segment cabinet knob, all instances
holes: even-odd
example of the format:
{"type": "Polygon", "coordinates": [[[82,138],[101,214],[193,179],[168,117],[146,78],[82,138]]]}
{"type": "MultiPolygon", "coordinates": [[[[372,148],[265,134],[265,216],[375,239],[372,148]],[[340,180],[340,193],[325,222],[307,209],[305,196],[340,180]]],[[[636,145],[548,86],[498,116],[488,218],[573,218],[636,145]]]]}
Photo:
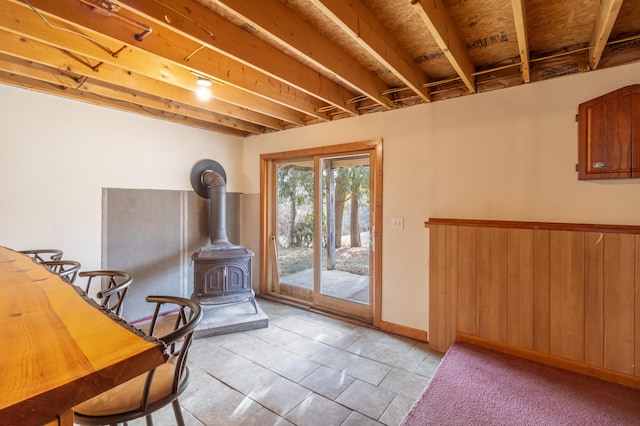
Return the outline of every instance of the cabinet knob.
{"type": "Polygon", "coordinates": [[[593,164],[593,168],[597,168],[595,169],[602,168],[606,168],[608,164],[607,162],[594,162],[593,164]]]}

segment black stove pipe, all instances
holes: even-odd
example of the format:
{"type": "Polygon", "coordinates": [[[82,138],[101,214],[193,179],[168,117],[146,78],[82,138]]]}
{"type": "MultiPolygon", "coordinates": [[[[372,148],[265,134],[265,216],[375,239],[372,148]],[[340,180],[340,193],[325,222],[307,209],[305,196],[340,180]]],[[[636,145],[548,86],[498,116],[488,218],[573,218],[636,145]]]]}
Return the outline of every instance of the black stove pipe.
{"type": "Polygon", "coordinates": [[[207,170],[202,173],[201,178],[203,185],[207,188],[209,195],[209,232],[210,240],[212,245],[229,245],[226,227],[226,183],[224,178],[218,172],[207,170]]]}

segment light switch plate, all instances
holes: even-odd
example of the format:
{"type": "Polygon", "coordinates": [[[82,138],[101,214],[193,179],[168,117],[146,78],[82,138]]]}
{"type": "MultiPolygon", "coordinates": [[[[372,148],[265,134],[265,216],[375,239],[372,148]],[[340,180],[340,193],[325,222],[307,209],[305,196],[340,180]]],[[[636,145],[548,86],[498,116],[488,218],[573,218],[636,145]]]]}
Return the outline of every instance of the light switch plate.
{"type": "Polygon", "coordinates": [[[404,228],[404,221],[403,217],[392,217],[392,223],[391,225],[392,229],[398,229],[400,230],[404,228]]]}

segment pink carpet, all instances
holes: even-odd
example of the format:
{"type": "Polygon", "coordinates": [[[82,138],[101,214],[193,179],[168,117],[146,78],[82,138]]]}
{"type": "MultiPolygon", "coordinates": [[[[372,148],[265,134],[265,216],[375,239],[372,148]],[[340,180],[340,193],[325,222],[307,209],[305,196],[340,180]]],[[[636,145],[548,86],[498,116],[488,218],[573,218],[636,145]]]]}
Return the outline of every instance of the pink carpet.
{"type": "Polygon", "coordinates": [[[400,425],[569,425],[640,425],[640,390],[634,389],[499,353],[457,341],[445,355],[425,389],[400,425]]]}

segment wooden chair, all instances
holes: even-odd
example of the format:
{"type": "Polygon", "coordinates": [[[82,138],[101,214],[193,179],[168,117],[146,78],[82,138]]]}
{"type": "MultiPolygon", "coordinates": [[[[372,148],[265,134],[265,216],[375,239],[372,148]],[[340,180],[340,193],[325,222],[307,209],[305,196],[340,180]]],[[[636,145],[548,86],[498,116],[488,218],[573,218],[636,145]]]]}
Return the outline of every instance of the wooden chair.
{"type": "Polygon", "coordinates": [[[124,299],[127,293],[129,287],[133,281],[132,276],[127,272],[115,270],[96,270],[92,271],[82,271],[77,275],[82,278],[87,278],[85,287],[85,291],[88,295],[93,282],[99,283],[101,287],[96,296],[100,301],[102,307],[109,310],[115,314],[121,317],[124,299]]]}
{"type": "Polygon", "coordinates": [[[53,260],[51,261],[44,261],[40,263],[59,276],[64,279],[71,284],[75,282],[78,272],[81,266],[79,262],[71,260],[53,260]]]}
{"type": "Polygon", "coordinates": [[[185,425],[178,399],[189,383],[189,370],[187,366],[187,357],[194,330],[202,318],[201,306],[194,300],[173,296],[147,296],[147,302],[156,304],[153,316],[147,328],[149,334],[162,340],[167,346],[168,360],[162,365],[147,373],[130,380],[74,407],[74,422],[79,425],[105,425],[123,423],[142,417],[146,418],[147,425],[152,425],[152,413],[171,403],[176,420],[176,424],[181,426],[185,425]]]}
{"type": "Polygon", "coordinates": [[[26,255],[30,257],[35,261],[39,263],[46,261],[60,260],[63,255],[63,251],[56,249],[35,249],[31,250],[23,250],[18,252],[26,255]]]}

